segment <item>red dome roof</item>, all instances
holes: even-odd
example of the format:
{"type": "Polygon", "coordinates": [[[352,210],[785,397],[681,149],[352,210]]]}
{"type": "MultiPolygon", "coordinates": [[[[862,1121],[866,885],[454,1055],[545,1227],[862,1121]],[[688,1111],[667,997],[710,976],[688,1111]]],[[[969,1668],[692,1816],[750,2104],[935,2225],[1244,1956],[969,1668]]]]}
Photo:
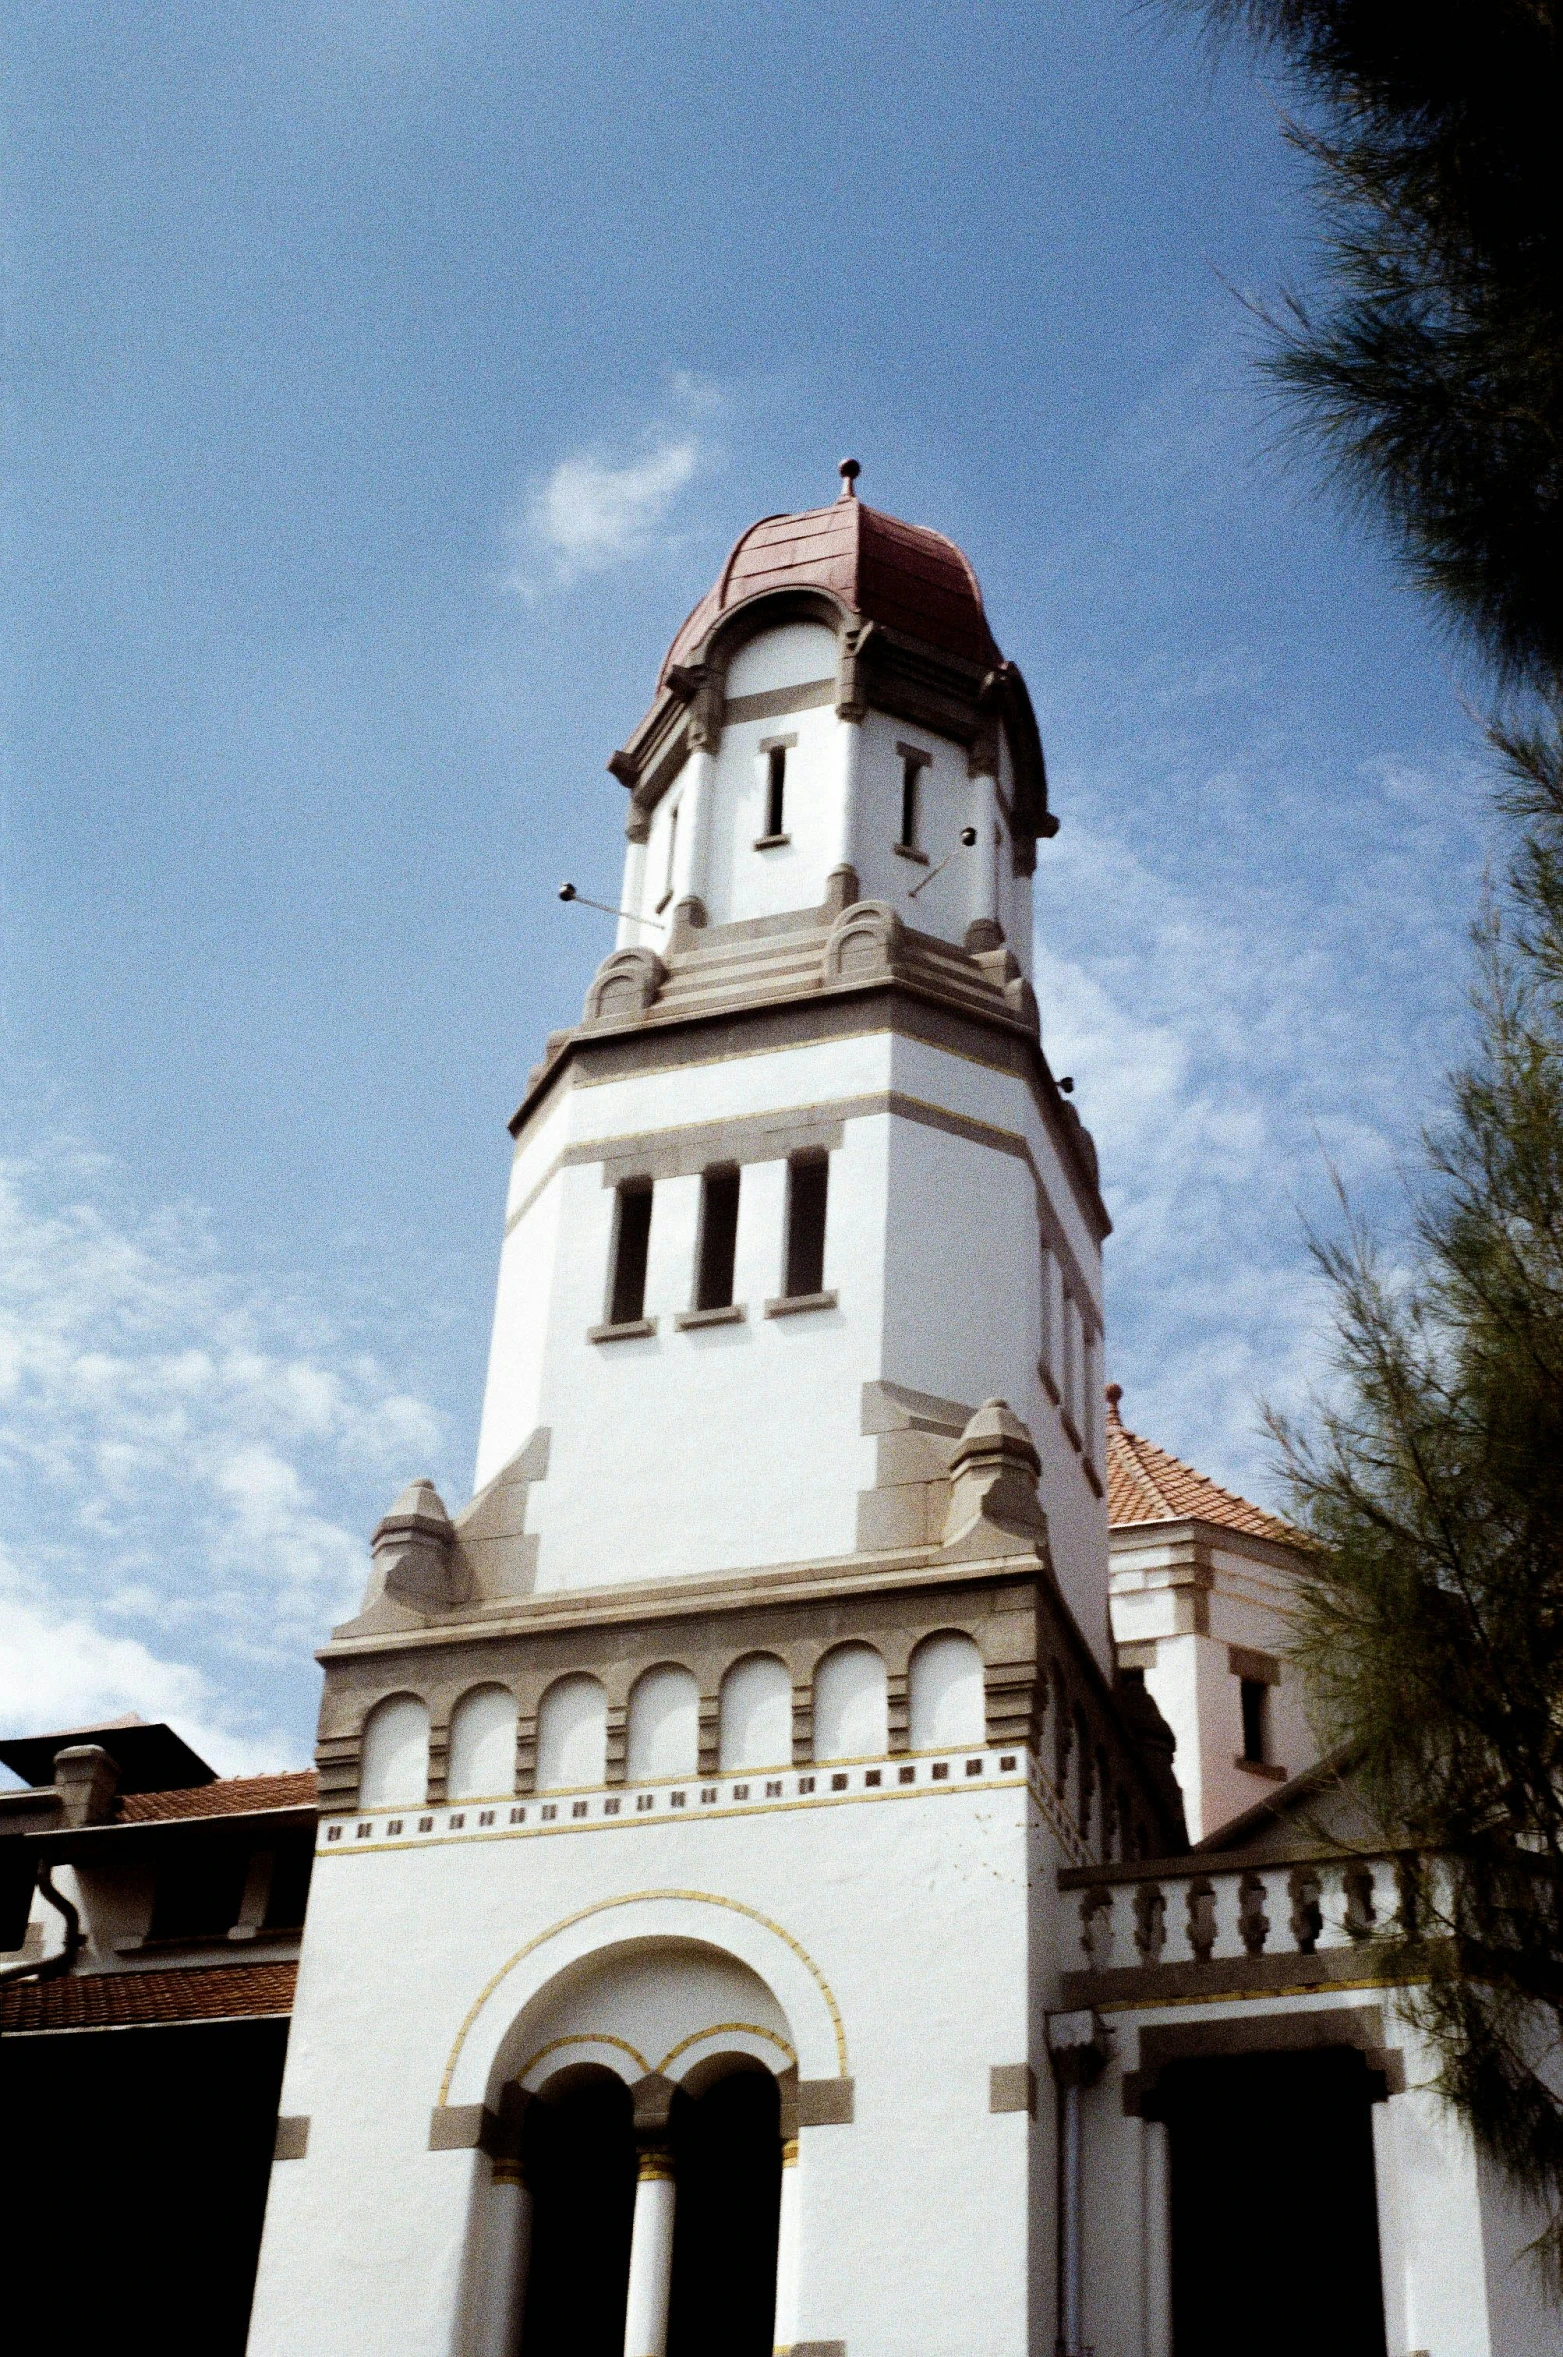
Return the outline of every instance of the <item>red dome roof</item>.
{"type": "Polygon", "coordinates": [[[724,611],[764,592],[809,587],[832,591],[851,612],[987,670],[1003,661],[987,622],[977,577],[963,552],[944,535],[873,510],[848,492],[829,506],[800,514],[769,516],[749,528],[735,544],[719,578],[679,630],[663,666],[663,679],[672,665],[690,660],[724,611]]]}

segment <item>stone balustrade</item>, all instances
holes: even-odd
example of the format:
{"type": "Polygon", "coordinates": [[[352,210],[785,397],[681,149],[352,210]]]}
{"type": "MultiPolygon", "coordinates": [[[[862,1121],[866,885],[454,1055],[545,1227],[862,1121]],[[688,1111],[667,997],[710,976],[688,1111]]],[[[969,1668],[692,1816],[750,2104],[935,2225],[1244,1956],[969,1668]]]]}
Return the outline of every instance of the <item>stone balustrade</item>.
{"type": "Polygon", "coordinates": [[[1060,1890],[1078,1895],[1079,1960],[1064,1959],[1063,2002],[1066,2006],[1179,1999],[1269,1988],[1380,1983],[1395,1976],[1388,1951],[1427,1906],[1426,1865],[1407,1852],[1386,1851],[1366,1855],[1319,1852],[1311,1855],[1233,1861],[1190,1859],[1064,1870],[1060,1890]]]}

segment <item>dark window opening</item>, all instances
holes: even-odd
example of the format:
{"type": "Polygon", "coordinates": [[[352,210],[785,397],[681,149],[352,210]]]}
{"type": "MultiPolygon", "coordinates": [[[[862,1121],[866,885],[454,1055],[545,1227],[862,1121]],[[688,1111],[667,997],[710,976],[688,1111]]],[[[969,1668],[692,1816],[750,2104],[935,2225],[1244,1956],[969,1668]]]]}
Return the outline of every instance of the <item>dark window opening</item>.
{"type": "Polygon", "coordinates": [[[1170,2135],[1173,2340],[1175,2357],[1248,2357],[1261,2344],[1267,2357],[1314,2357],[1326,2345],[1332,2357],[1384,2357],[1385,2341],[1370,2106],[1383,2085],[1357,2050],[1334,2049],[1174,2062],[1163,2070],[1154,2100],[1170,2135]]]}
{"type": "Polygon", "coordinates": [[[1244,1678],[1240,1683],[1243,1742],[1243,1759],[1250,1764],[1267,1764],[1268,1758],[1269,1686],[1263,1681],[1244,1678]]]}
{"type": "Polygon", "coordinates": [[[290,1930],[303,1926],[314,1854],[310,1847],[300,1845],[278,1850],[275,1855],[263,1926],[268,1930],[290,1930]]]}
{"type": "Polygon", "coordinates": [[[616,1225],[608,1321],[616,1325],[636,1322],[643,1318],[652,1206],[652,1187],[646,1182],[631,1182],[618,1189],[616,1225]]]}
{"type": "Polygon", "coordinates": [[[900,846],[905,849],[914,850],[919,848],[920,780],[925,763],[914,755],[903,755],[902,776],[900,846]]]}
{"type": "Polygon", "coordinates": [[[814,1295],[824,1290],[824,1258],[829,1164],[825,1154],[794,1158],[789,1165],[786,1271],[786,1295],[793,1298],[814,1295]]]}
{"type": "Polygon", "coordinates": [[[630,2243],[636,2180],[636,2159],[628,2088],[614,2076],[593,2070],[556,2099],[549,2097],[529,2107],[526,2123],[526,2167],[533,2193],[534,2221],[522,2343],[523,2357],[623,2357],[630,2243]]]}
{"type": "Polygon", "coordinates": [[[704,1311],[732,1305],[740,1177],[736,1168],[707,1171],[703,1183],[695,1309],[704,1311]]]}
{"type": "Polygon", "coordinates": [[[779,2091],[769,2071],[740,2071],[718,2081],[695,2101],[679,2101],[673,2110],[678,2188],[667,2357],[769,2357],[773,2346],[781,2172],[779,2091]]]}
{"type": "Polygon", "coordinates": [[[189,1845],[184,1854],[171,1857],[159,1870],[149,1937],[154,1941],[222,1937],[237,1922],[248,1875],[248,1852],[202,1843],[189,1845]]]}
{"type": "Polygon", "coordinates": [[[768,759],[766,823],[765,832],[768,837],[775,837],[784,833],[784,807],[787,749],[781,745],[769,748],[768,759]]]}
{"type": "Polygon", "coordinates": [[[664,888],[656,905],[659,915],[673,897],[675,862],[679,815],[679,810],[676,805],[669,814],[664,883],[664,888]]]}
{"type": "Polygon", "coordinates": [[[0,2040],[0,2103],[10,2127],[0,2173],[7,2250],[6,2347],[49,2351],[60,2342],[62,2274],[68,2266],[69,2343],[86,2348],[155,2348],[161,2357],[245,2357],[255,2272],[272,2163],[288,2022],[274,2019],[135,2027],[0,2040]],[[67,2213],[60,2188],[80,2182],[85,2139],[114,2182],[82,2227],[67,2213]]]}

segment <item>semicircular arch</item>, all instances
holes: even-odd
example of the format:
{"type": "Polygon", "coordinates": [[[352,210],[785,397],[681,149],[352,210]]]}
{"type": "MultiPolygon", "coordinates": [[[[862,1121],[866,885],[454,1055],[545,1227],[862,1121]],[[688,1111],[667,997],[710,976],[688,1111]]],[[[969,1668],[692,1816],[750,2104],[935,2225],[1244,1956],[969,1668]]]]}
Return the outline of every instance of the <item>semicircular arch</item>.
{"type": "MultiPolygon", "coordinates": [[[[786,2042],[802,2077],[848,2077],[847,2041],[838,2003],[820,1967],[793,1934],[758,1910],[720,1894],[671,1889],[623,1895],[576,1911],[535,1935],[502,1962],[475,1996],[452,2041],[436,2098],[440,2106],[492,2101],[502,2080],[527,2058],[511,2052],[512,2032],[552,1982],[599,1954],[641,1944],[695,1946],[730,1956],[756,1976],[772,1993],[791,2034],[786,2042]]],[[[717,2023],[712,2031],[750,2026],[766,2039],[776,2037],[774,2027],[717,2023]]],[[[770,2067],[788,2067],[779,2054],[770,2067]]]]}

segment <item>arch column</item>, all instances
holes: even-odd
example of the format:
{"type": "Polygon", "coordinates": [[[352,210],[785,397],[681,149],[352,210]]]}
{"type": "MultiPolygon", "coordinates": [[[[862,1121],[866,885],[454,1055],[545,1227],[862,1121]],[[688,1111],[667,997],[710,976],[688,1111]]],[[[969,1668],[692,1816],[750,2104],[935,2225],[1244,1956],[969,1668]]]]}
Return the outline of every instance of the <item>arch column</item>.
{"type": "Polygon", "coordinates": [[[1169,2129],[1162,2119],[1142,2118],[1142,2267],[1143,2357],[1172,2357],[1170,2194],[1169,2129]]]}
{"type": "Polygon", "coordinates": [[[826,902],[837,915],[859,898],[861,862],[859,841],[862,749],[862,727],[860,713],[843,714],[838,723],[839,754],[838,789],[840,800],[835,855],[826,885],[826,902]]]}
{"type": "Polygon", "coordinates": [[[778,2233],[776,2293],[773,2346],[776,2357],[791,2349],[796,2338],[801,2256],[801,2217],[798,2137],[795,2126],[792,2135],[784,2137],[782,2145],[782,2170],[778,2233]]]}
{"type": "Polygon", "coordinates": [[[972,815],[978,837],[969,873],[969,897],[965,947],[977,953],[1002,946],[1005,938],[999,910],[998,860],[1001,831],[997,778],[981,770],[972,777],[972,815]]]}
{"type": "Polygon", "coordinates": [[[494,2160],[484,2223],[482,2254],[482,2284],[476,2357],[518,2357],[531,2250],[532,2199],[519,2153],[494,2160]]]}
{"type": "Polygon", "coordinates": [[[658,2074],[651,2074],[632,2089],[637,2157],[637,2173],[626,2307],[624,2357],[665,2357],[670,2304],[676,2201],[676,2180],[669,2126],[674,2085],[658,2074]]]}

